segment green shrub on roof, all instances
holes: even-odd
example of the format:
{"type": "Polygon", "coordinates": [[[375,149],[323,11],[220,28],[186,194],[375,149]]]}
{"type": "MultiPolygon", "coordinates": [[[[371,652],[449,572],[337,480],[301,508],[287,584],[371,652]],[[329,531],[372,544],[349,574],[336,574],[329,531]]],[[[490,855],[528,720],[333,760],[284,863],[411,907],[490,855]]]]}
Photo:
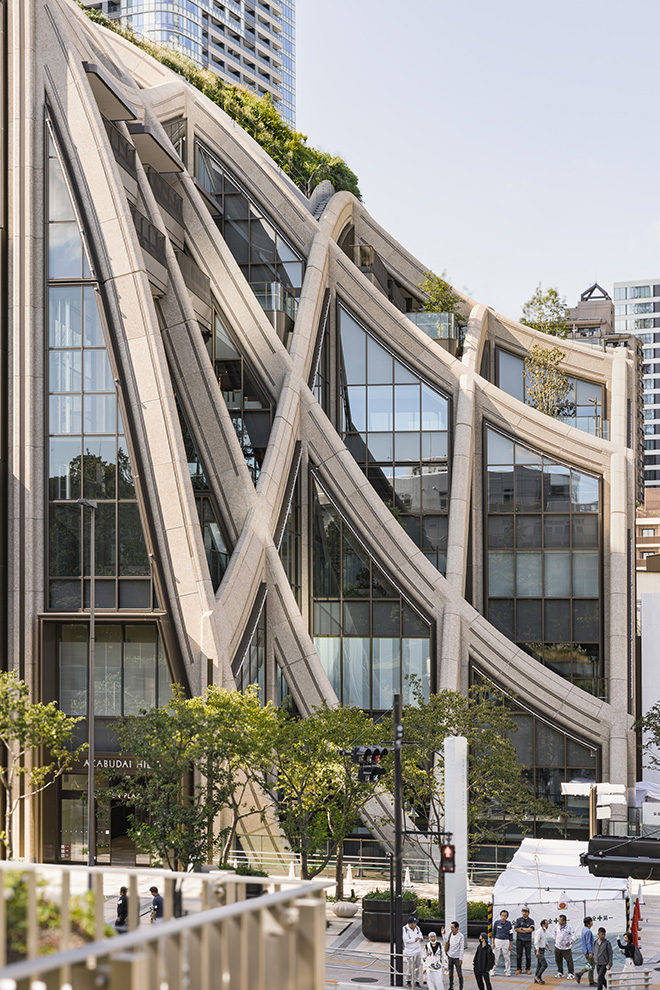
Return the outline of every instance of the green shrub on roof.
{"type": "Polygon", "coordinates": [[[82,9],[91,20],[115,32],[146,52],[162,64],[178,73],[220,107],[253,137],[257,142],[307,196],[324,178],[330,180],[337,191],[346,190],[361,199],[357,176],[341,158],[311,147],[307,143],[307,136],[289,126],[281,116],[270,96],[259,96],[247,89],[225,81],[210,70],[202,68],[183,54],[140,37],[99,11],[85,7],[78,1],[82,9]]]}

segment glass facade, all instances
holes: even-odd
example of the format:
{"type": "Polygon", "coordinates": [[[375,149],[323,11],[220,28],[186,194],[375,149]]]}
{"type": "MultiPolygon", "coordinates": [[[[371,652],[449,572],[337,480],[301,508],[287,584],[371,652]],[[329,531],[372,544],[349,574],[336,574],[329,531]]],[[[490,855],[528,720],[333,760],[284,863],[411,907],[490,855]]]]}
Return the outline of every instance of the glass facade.
{"type": "Polygon", "coordinates": [[[299,607],[301,607],[301,510],[300,476],[299,470],[292,491],[291,501],[285,523],[279,548],[279,555],[288,580],[299,607]]]}
{"type": "Polygon", "coordinates": [[[354,705],[376,713],[391,710],[395,693],[401,693],[404,705],[411,702],[410,675],[418,678],[425,696],[431,691],[431,626],[403,597],[358,540],[316,478],[312,476],[313,545],[312,550],[312,596],[313,632],[315,647],[340,703],[354,705]]]}
{"type": "Polygon", "coordinates": [[[273,406],[259,383],[256,376],[239,350],[225,320],[221,316],[218,309],[213,309],[213,333],[203,332],[207,347],[222,394],[231,418],[249,470],[254,483],[257,482],[268,444],[273,416],[273,406]]]}
{"type": "Polygon", "coordinates": [[[486,428],[487,472],[486,516],[488,557],[486,583],[489,621],[536,659],[589,692],[600,696],[604,693],[600,595],[601,537],[599,479],[553,460],[490,428],[486,428]]]}
{"type": "Polygon", "coordinates": [[[264,602],[246,652],[235,675],[236,689],[243,692],[251,685],[255,683],[258,687],[259,698],[263,705],[266,700],[266,606],[264,602]]]}
{"type": "Polygon", "coordinates": [[[75,503],[80,497],[96,501],[95,519],[96,607],[108,609],[151,609],[153,596],[151,571],[139,510],[129,454],[103,328],[98,287],[92,273],[81,228],[72,201],[63,167],[49,130],[48,147],[48,432],[49,498],[48,547],[49,607],[60,612],[88,608],[90,591],[90,511],[75,503]]]}
{"type": "Polygon", "coordinates": [[[340,397],[340,432],[347,447],[381,498],[399,521],[413,541],[441,573],[445,573],[449,498],[449,451],[450,435],[448,398],[413,372],[370,334],[344,307],[339,306],[339,318],[341,361],[340,397]]]}
{"type": "MultiPolygon", "coordinates": [[[[519,762],[527,768],[526,775],[537,796],[556,805],[558,810],[557,816],[551,820],[536,819],[531,823],[527,833],[537,838],[585,840],[589,838],[589,801],[587,797],[566,796],[561,794],[561,782],[592,783],[600,779],[599,772],[600,752],[576,735],[566,733],[539,714],[504,692],[473,666],[472,671],[472,683],[486,685],[509,709],[518,729],[510,736],[518,754],[519,762]]],[[[511,829],[504,833],[504,840],[517,846],[523,837],[519,829],[511,829]]],[[[481,847],[478,859],[489,858],[487,848],[481,847]]]]}
{"type": "Polygon", "coordinates": [[[218,589],[228,565],[230,554],[228,544],[219,521],[221,515],[217,511],[214,498],[207,480],[207,476],[200,458],[187,421],[178,399],[176,403],[193,490],[204,543],[207,561],[214,591],[218,589]]]}
{"type": "MultiPolygon", "coordinates": [[[[603,436],[607,439],[608,425],[604,418],[603,395],[603,386],[597,383],[566,375],[571,388],[566,400],[574,405],[572,415],[555,417],[560,421],[596,436],[603,436]]],[[[527,394],[524,358],[498,347],[496,351],[497,371],[497,384],[504,392],[531,405],[527,394]]]]}
{"type": "Polygon", "coordinates": [[[215,221],[226,243],[264,309],[277,309],[295,321],[297,301],[302,285],[304,273],[304,262],[301,256],[282,235],[261,209],[248,195],[237,180],[199,140],[196,144],[196,169],[199,182],[215,200],[218,210],[215,221]],[[268,288],[277,282],[284,292],[275,293],[268,288]]]}
{"type": "MultiPolygon", "coordinates": [[[[95,715],[104,717],[138,715],[143,710],[166,705],[172,696],[172,686],[165,654],[155,624],[125,624],[97,623],[95,629],[95,715]]],[[[80,623],[57,623],[57,662],[60,710],[73,716],[86,715],[89,636],[89,625],[80,623]]]]}

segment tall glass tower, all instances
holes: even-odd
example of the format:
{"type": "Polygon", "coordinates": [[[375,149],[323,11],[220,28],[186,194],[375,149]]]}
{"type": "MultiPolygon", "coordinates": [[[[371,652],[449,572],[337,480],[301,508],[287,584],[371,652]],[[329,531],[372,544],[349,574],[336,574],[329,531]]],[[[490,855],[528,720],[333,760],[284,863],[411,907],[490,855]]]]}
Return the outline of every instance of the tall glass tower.
{"type": "Polygon", "coordinates": [[[101,10],[108,16],[133,29],[135,33],[176,49],[229,82],[240,84],[261,95],[270,94],[288,123],[295,127],[295,0],[165,0],[84,0],[86,6],[101,10]]]}

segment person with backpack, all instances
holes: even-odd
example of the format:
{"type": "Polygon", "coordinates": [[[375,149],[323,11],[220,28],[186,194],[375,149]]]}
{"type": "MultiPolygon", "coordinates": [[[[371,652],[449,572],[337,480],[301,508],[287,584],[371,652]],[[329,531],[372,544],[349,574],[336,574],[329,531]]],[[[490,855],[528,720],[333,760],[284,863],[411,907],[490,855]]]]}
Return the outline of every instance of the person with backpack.
{"type": "Polygon", "coordinates": [[[624,934],[624,941],[623,945],[618,937],[617,943],[624,956],[624,970],[643,965],[643,957],[639,948],[633,941],[632,935],[629,931],[624,934]]]}

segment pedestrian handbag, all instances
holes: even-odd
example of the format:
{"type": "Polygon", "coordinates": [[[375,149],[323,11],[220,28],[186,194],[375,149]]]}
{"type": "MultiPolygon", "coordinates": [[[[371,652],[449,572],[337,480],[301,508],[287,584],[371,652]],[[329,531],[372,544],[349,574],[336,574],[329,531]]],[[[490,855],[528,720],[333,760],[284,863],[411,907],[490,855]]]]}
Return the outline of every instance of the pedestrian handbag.
{"type": "Polygon", "coordinates": [[[633,962],[635,966],[639,966],[643,965],[643,956],[641,951],[638,946],[634,945],[633,962]]]}

